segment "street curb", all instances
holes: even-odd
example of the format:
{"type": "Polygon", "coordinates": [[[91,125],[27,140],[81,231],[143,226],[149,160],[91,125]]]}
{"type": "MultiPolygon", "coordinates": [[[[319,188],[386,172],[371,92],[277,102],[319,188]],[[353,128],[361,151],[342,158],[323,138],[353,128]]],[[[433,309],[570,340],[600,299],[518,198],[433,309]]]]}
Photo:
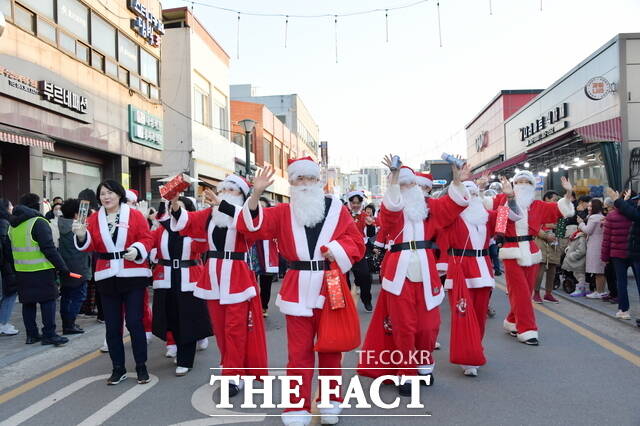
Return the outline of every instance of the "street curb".
{"type": "Polygon", "coordinates": [[[633,319],[628,321],[619,319],[615,317],[615,315],[610,313],[603,309],[598,308],[585,303],[581,302],[580,298],[575,298],[568,295],[558,290],[554,290],[553,293],[557,296],[564,300],[568,301],[572,303],[586,308],[592,311],[606,316],[620,323],[633,328],[634,330],[639,328],[635,323],[633,319]]]}

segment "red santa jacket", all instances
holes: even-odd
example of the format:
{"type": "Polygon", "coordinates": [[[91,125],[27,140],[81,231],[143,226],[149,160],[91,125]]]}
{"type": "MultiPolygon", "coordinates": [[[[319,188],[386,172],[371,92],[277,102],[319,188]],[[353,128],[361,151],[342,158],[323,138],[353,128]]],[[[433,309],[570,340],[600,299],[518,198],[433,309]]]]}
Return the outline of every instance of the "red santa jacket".
{"type": "MultiPolygon", "coordinates": [[[[418,223],[409,221],[403,211],[403,203],[401,197],[394,200],[394,195],[386,194],[381,209],[382,220],[391,238],[390,245],[413,241],[434,240],[437,228],[443,228],[452,223],[468,203],[466,190],[461,190],[451,186],[449,190],[449,195],[439,198],[428,198],[426,202],[429,209],[427,219],[418,223]]],[[[395,295],[400,295],[406,278],[412,254],[409,249],[395,252],[386,252],[382,282],[382,288],[395,295]]],[[[437,307],[442,301],[444,294],[441,288],[435,257],[432,249],[417,249],[420,262],[427,311],[437,307]]],[[[399,188],[395,187],[388,191],[396,191],[399,197],[399,188]]]]}
{"type": "Polygon", "coordinates": [[[259,260],[261,265],[265,273],[279,273],[279,253],[278,246],[275,240],[262,240],[255,243],[260,246],[257,251],[261,257],[259,260]]]}
{"type": "Polygon", "coordinates": [[[141,257],[133,261],[128,261],[123,258],[117,259],[97,259],[94,276],[96,282],[111,277],[151,277],[151,271],[148,265],[148,254],[153,244],[147,220],[139,211],[123,203],[120,208],[118,228],[116,241],[114,242],[108,228],[105,209],[101,207],[97,213],[87,217],[87,233],[86,240],[83,245],[79,245],[76,237],[74,235],[74,242],[77,249],[83,251],[90,251],[100,253],[110,253],[126,251],[130,247],[137,248],[140,253],[141,257]]]}
{"type": "MultiPolygon", "coordinates": [[[[150,253],[150,259],[155,265],[153,268],[153,289],[167,289],[171,288],[172,267],[158,264],[159,259],[171,260],[169,248],[169,231],[162,225],[152,231],[153,243],[154,243],[150,253]]],[[[187,235],[182,238],[182,243],[180,260],[199,260],[203,252],[207,250],[206,239],[195,240],[187,235]]],[[[181,268],[181,291],[186,292],[193,292],[203,272],[203,265],[200,263],[197,265],[181,268]]],[[[159,222],[165,222],[170,220],[170,215],[165,215],[159,222]]]]}
{"type": "MultiPolygon", "coordinates": [[[[204,299],[219,300],[221,304],[232,304],[244,302],[258,295],[255,275],[250,269],[246,260],[207,258],[203,273],[194,290],[194,296],[204,299]]],[[[179,231],[181,235],[187,236],[197,239],[206,239],[209,251],[239,252],[246,253],[255,240],[251,235],[246,237],[243,233],[238,231],[237,226],[241,210],[240,206],[234,206],[235,214],[226,234],[225,247],[216,247],[213,240],[213,232],[216,224],[212,218],[212,208],[191,212],[181,209],[179,218],[171,217],[171,230],[179,231]]]]}
{"type": "MultiPolygon", "coordinates": [[[[291,211],[290,205],[284,203],[272,208],[259,208],[258,217],[252,218],[247,204],[243,210],[243,220],[238,221],[238,229],[242,232],[252,232],[254,237],[260,239],[277,239],[280,252],[287,261],[318,261],[324,259],[319,249],[323,246],[329,248],[341,270],[345,273],[351,269],[352,265],[363,257],[365,248],[361,235],[348,211],[336,197],[331,197],[331,203],[316,245],[314,253],[309,253],[305,227],[298,223],[291,211]]],[[[325,297],[321,293],[324,271],[303,271],[288,269],[275,303],[285,315],[311,317],[315,308],[322,308],[325,297]]]]}
{"type": "MultiPolygon", "coordinates": [[[[519,216],[515,217],[511,214],[507,223],[507,227],[505,237],[528,236],[536,236],[541,228],[543,224],[554,223],[561,217],[571,217],[576,213],[573,204],[565,198],[561,198],[557,203],[534,200],[528,209],[520,209],[519,216]]],[[[537,245],[534,240],[529,241],[511,242],[505,241],[499,252],[500,259],[517,259],[519,266],[531,266],[542,261],[541,254],[537,245]]],[[[494,199],[494,209],[506,203],[506,194],[498,194],[494,199]]]]}
{"type": "MultiPolygon", "coordinates": [[[[492,210],[488,212],[486,224],[475,225],[470,223],[461,216],[458,216],[454,222],[446,228],[442,234],[446,237],[446,243],[449,248],[479,250],[488,249],[492,237],[495,231],[496,212],[492,210]]],[[[488,254],[482,257],[460,256],[448,255],[448,269],[452,271],[456,263],[460,265],[468,288],[494,287],[495,283],[492,264],[488,254]]],[[[445,289],[453,289],[453,281],[450,277],[445,282],[445,289]]]]}

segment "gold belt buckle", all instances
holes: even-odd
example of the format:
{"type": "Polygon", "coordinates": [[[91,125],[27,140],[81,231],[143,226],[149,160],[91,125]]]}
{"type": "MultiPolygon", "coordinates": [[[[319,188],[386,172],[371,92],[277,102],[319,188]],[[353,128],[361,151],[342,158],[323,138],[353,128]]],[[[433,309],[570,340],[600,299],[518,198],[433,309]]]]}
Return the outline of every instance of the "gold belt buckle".
{"type": "Polygon", "coordinates": [[[417,250],[417,246],[416,241],[411,241],[410,240],[409,245],[410,250],[414,251],[417,250]]]}

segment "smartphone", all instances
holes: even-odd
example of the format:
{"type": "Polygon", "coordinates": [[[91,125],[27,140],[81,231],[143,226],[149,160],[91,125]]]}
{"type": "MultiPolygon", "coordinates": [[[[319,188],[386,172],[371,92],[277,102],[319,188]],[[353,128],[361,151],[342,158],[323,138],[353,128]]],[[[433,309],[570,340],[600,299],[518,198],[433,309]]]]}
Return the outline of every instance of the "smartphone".
{"type": "Polygon", "coordinates": [[[80,203],[78,214],[78,222],[82,224],[86,224],[86,220],[88,216],[89,208],[89,201],[87,200],[81,200],[80,203]]]}

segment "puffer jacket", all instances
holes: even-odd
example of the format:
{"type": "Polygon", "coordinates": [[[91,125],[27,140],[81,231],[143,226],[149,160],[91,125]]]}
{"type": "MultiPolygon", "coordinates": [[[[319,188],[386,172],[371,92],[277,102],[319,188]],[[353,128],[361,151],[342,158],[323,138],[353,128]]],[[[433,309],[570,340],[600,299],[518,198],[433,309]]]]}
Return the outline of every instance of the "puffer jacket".
{"type": "Polygon", "coordinates": [[[628,255],[628,245],[629,233],[631,228],[632,222],[617,210],[612,210],[606,217],[604,224],[604,230],[601,254],[601,260],[605,262],[609,262],[611,258],[617,258],[626,259],[628,255]]]}
{"type": "Polygon", "coordinates": [[[616,200],[614,204],[617,210],[628,219],[632,221],[631,232],[630,230],[628,241],[628,258],[634,261],[640,261],[640,209],[634,201],[626,201],[620,198],[616,200]]]}
{"type": "Polygon", "coordinates": [[[585,273],[586,255],[587,249],[586,236],[582,231],[570,237],[569,244],[566,250],[566,255],[561,268],[570,272],[585,273]]]}

